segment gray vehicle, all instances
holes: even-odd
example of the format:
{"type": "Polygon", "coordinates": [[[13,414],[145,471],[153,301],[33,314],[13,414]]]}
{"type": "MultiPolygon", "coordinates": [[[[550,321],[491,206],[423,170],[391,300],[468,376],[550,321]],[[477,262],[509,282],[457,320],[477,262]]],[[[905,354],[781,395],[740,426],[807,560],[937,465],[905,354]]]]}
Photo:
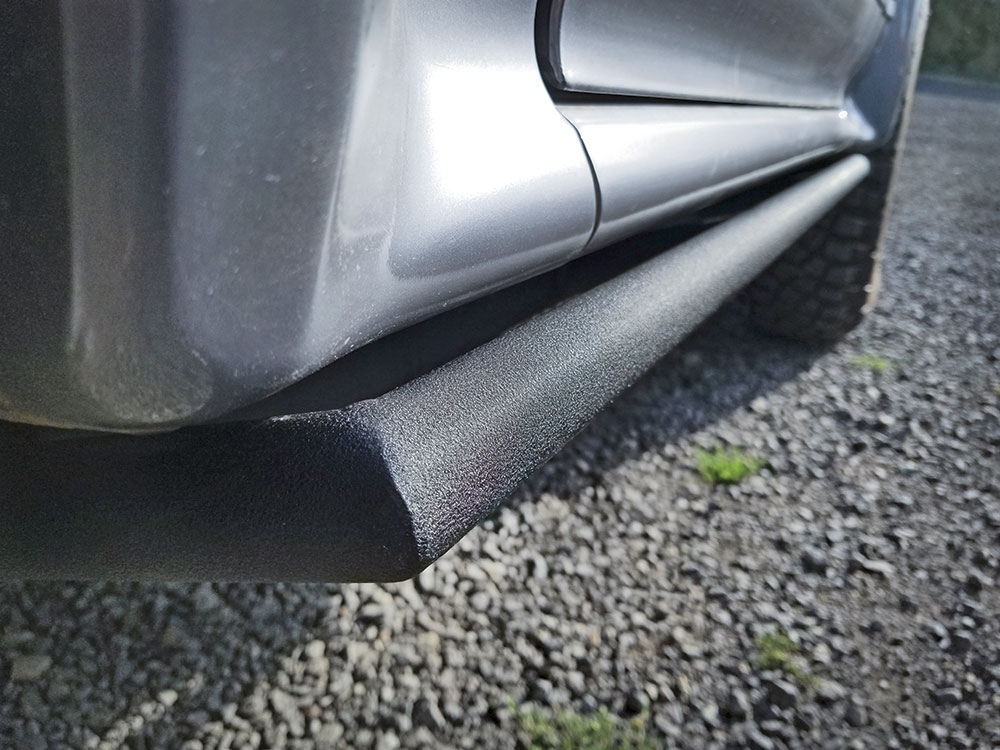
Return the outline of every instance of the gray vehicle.
{"type": "Polygon", "coordinates": [[[817,345],[836,339],[860,322],[876,291],[881,232],[928,12],[926,0],[503,0],[342,0],[79,0],[7,5],[1,31],[4,111],[0,201],[0,577],[75,577],[385,580],[411,576],[447,550],[603,407],[729,297],[742,290],[761,327],[817,345]]]}

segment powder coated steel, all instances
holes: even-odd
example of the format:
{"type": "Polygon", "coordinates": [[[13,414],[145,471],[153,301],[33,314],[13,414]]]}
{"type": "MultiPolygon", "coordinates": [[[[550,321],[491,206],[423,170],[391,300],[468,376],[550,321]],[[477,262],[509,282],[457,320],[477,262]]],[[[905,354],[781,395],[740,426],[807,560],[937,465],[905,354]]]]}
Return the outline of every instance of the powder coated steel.
{"type": "Polygon", "coordinates": [[[0,579],[35,578],[383,580],[408,578],[438,557],[490,512],[529,474],[570,439],[596,413],[846,195],[868,173],[868,159],[857,154],[827,168],[744,213],[522,323],[467,354],[380,397],[336,410],[243,423],[195,427],[160,436],[103,436],[45,441],[31,438],[31,430],[6,441],[0,459],[5,491],[0,499],[0,579]]]}

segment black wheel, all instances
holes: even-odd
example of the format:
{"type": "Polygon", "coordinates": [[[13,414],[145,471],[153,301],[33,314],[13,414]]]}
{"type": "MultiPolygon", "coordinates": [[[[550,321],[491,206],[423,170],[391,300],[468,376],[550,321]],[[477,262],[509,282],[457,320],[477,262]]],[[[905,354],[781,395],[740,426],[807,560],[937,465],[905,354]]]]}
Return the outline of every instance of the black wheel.
{"type": "Polygon", "coordinates": [[[825,344],[835,341],[858,325],[874,303],[879,288],[881,248],[892,183],[900,152],[900,129],[890,142],[869,156],[872,166],[870,175],[814,227],[784,253],[747,288],[746,295],[753,320],[769,333],[815,344],[825,344]]]}

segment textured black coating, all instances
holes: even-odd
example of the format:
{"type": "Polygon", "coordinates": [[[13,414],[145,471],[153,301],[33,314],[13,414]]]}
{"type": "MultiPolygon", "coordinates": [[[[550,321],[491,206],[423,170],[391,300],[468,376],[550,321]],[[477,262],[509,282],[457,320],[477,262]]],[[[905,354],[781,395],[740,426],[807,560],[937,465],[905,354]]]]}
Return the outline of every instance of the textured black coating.
{"type": "Polygon", "coordinates": [[[43,442],[25,440],[5,442],[0,463],[4,494],[0,504],[0,578],[62,578],[270,580],[404,578],[420,566],[408,512],[385,467],[377,437],[347,409],[251,423],[198,427],[158,436],[104,436],[43,442]]]}
{"type": "Polygon", "coordinates": [[[806,179],[788,190],[595,288],[551,308],[455,360],[380,397],[334,411],[194,428],[156,437],[106,436],[48,441],[12,437],[0,445],[4,495],[0,503],[0,578],[45,578],[387,580],[409,577],[437,558],[499,504],[519,482],[553,454],[595,414],[732,294],[748,282],[864,178],[870,165],[863,156],[852,156],[806,179]]]}
{"type": "Polygon", "coordinates": [[[866,158],[853,155],[745,213],[703,233],[609,281],[532,318],[446,366],[365,404],[396,484],[411,511],[419,554],[429,564],[496,508],[518,483],[560,448],[599,411],[733,294],[747,283],[823,215],[869,172],[866,158]]]}

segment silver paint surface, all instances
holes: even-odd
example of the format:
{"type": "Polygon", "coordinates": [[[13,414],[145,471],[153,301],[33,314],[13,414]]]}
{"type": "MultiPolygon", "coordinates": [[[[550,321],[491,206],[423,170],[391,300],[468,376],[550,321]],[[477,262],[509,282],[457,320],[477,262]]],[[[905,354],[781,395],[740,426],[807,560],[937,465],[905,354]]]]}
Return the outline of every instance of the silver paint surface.
{"type": "Polygon", "coordinates": [[[851,107],[872,126],[875,132],[874,145],[884,145],[892,136],[903,110],[901,92],[912,95],[912,89],[916,82],[930,11],[930,0],[910,0],[906,2],[892,2],[887,9],[891,17],[877,49],[852,82],[848,94],[851,107]]]}
{"type": "MultiPolygon", "coordinates": [[[[553,106],[536,66],[533,32],[534,2],[523,0],[474,7],[459,0],[388,2],[297,0],[234,1],[64,0],[63,11],[68,102],[72,295],[64,319],[48,323],[63,326],[43,377],[5,373],[3,361],[22,358],[36,345],[30,321],[5,321],[0,353],[0,413],[50,424],[118,429],[162,428],[205,419],[276,390],[374,338],[462,301],[563,263],[582,248],[594,227],[595,199],[592,175],[578,136],[553,106]]],[[[10,268],[5,284],[34,269],[10,268]]]]}
{"type": "Polygon", "coordinates": [[[552,56],[561,88],[572,91],[606,93],[716,101],[746,102],[823,107],[841,107],[847,85],[875,46],[885,22],[884,10],[873,0],[562,0],[561,19],[551,34],[552,56]]]}
{"type": "MultiPolygon", "coordinates": [[[[535,55],[535,2],[468,3],[457,0],[282,0],[175,0],[62,0],[69,184],[67,247],[0,254],[0,276],[6,286],[40,290],[30,306],[0,307],[0,419],[124,431],[154,431],[204,421],[280,389],[366,343],[448,308],[558,265],[655,222],[822,155],[864,144],[868,131],[853,112],[843,121],[839,109],[733,107],[672,104],[557,108],[543,84],[535,55]],[[42,285],[46,275],[65,284],[42,285]]],[[[851,3],[814,20],[853,27],[860,19],[841,17],[851,3]]],[[[726,47],[706,29],[703,41],[726,47]]],[[[702,94],[713,90],[709,65],[702,94]]]]}
{"type": "Polygon", "coordinates": [[[756,182],[864,140],[872,134],[864,121],[841,110],[668,104],[564,105],[559,108],[581,134],[601,187],[601,213],[599,226],[587,249],[592,250],[630,236],[659,221],[701,207],[756,182]]]}

